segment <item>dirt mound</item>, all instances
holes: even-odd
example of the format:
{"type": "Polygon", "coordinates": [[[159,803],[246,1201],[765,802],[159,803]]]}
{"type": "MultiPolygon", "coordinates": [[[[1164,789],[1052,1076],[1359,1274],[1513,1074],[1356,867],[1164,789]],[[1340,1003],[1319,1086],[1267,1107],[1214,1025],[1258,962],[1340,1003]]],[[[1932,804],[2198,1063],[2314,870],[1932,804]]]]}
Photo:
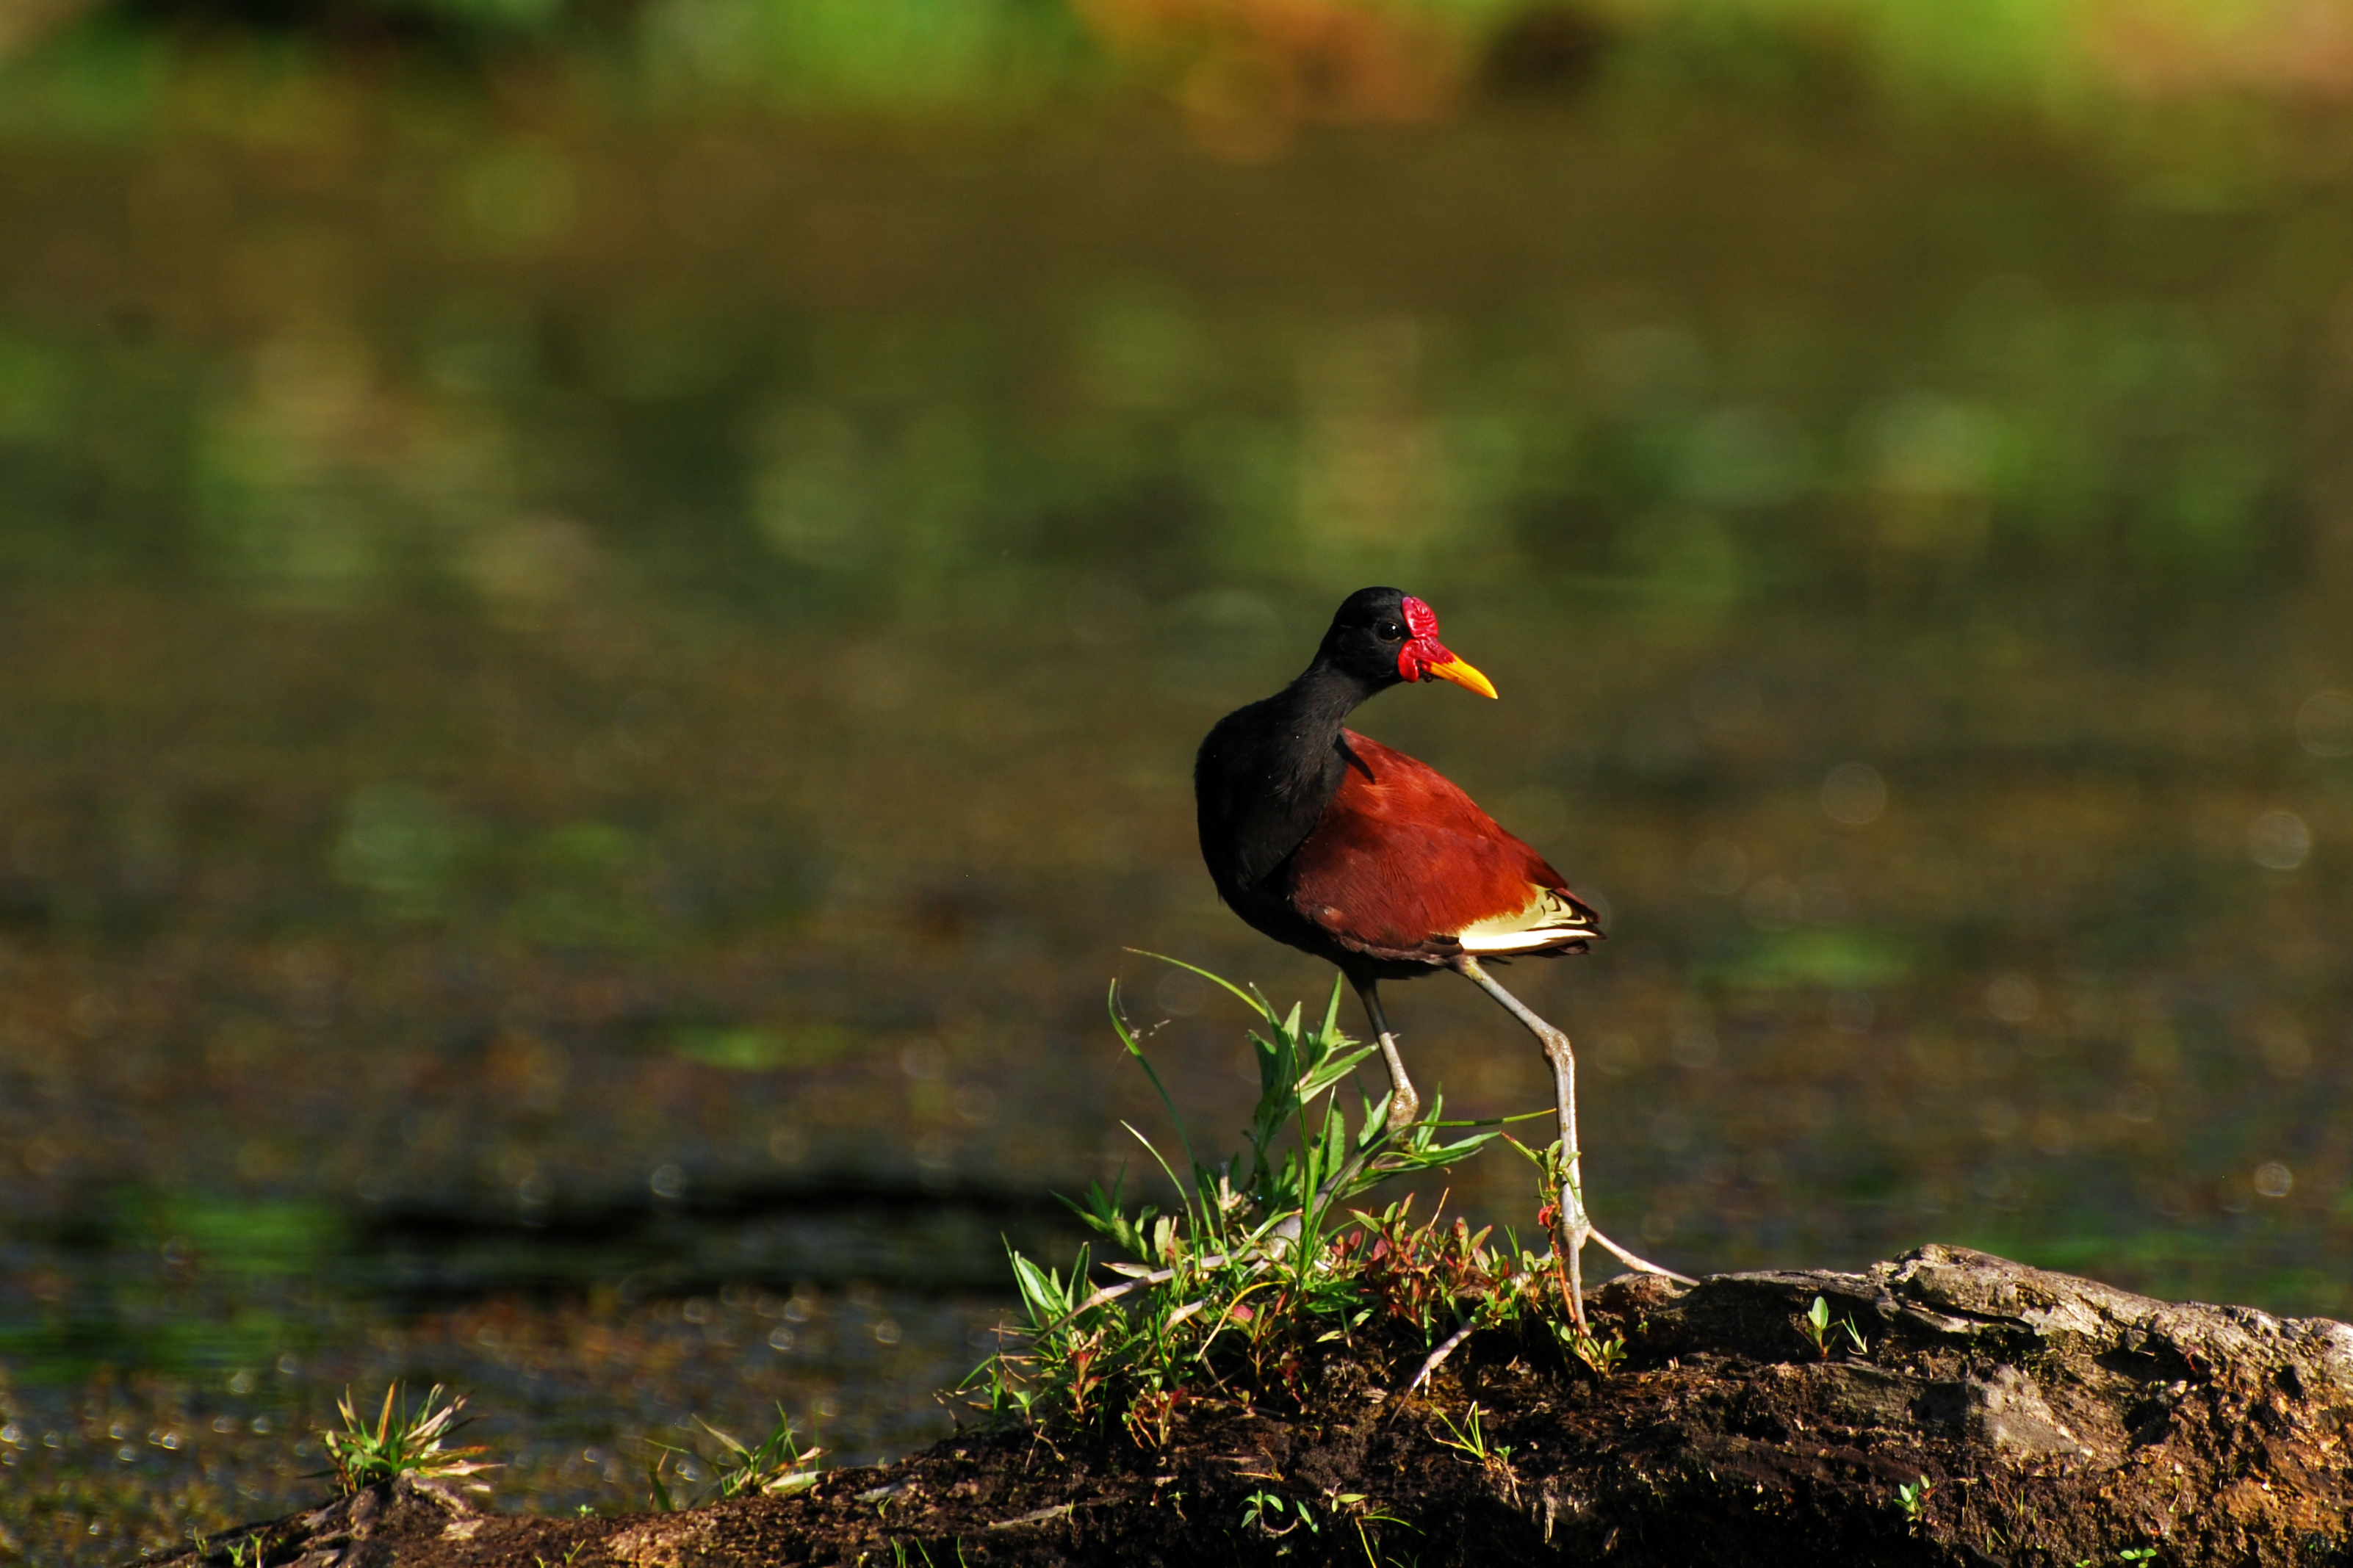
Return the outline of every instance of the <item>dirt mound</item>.
{"type": "MultiPolygon", "coordinates": [[[[1685,1289],[1650,1276],[1621,1276],[1599,1291],[1598,1318],[1627,1335],[1628,1359],[1605,1377],[1566,1360],[1550,1342],[1503,1330],[1472,1337],[1418,1394],[1398,1393],[1421,1359],[1407,1347],[1354,1343],[1300,1371],[1283,1408],[1198,1399],[1177,1411],[1164,1447],[1105,1439],[1075,1446],[1025,1433],[959,1436],[894,1465],[830,1473],[807,1492],[625,1519],[535,1520],[486,1513],[455,1493],[404,1482],[255,1530],[263,1563],[320,1568],[736,1563],[1350,1563],[1486,1564],[1552,1559],[1630,1563],[2353,1564],[2353,1327],[2325,1320],[2282,1320],[2251,1309],[2165,1303],[1969,1251],[1930,1246],[1861,1274],[1801,1272],[1718,1275],[1685,1289]]],[[[251,1547],[224,1539],[201,1562],[252,1563],[251,1547]]]]}

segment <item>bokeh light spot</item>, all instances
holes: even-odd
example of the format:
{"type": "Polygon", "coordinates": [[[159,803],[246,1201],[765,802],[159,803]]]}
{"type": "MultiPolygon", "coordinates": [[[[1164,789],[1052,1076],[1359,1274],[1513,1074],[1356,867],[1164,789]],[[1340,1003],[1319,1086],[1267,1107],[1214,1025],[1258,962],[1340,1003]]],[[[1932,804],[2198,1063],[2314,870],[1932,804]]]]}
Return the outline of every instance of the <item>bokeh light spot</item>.
{"type": "Polygon", "coordinates": [[[2303,1034],[2292,1026],[2272,1026],[2260,1033],[2258,1042],[2265,1068],[2273,1076],[2284,1079],[2299,1079],[2311,1067],[2312,1048],[2303,1034]]]}
{"type": "Polygon", "coordinates": [[[2031,1131],[2031,1142],[2037,1152],[2047,1156],[2057,1157],[2069,1153],[2073,1147],[2074,1136],[2073,1125],[2066,1117],[2055,1112],[2043,1112],[2035,1118],[2031,1131]]]}
{"type": "Polygon", "coordinates": [[[2286,810],[2271,810],[2257,816],[2250,826],[2247,837],[2249,855],[2259,865],[2274,870],[2293,870],[2305,864],[2313,845],[2309,828],[2301,817],[2286,810]]]}
{"type": "Polygon", "coordinates": [[[2039,989],[2031,978],[2022,973],[2011,973],[2000,975],[1989,984],[1986,994],[1986,1009],[1997,1020],[2013,1025],[2026,1023],[2037,1014],[2040,1003],[2039,989]]]}
{"type": "Polygon", "coordinates": [[[2333,757],[2353,755],[2353,693],[2337,690],[2322,690],[2312,695],[2298,709],[2295,723],[2299,742],[2306,751],[2317,756],[2333,757]]]}
{"type": "Polygon", "coordinates": [[[1713,1027],[1704,1017],[1691,1016],[1680,1021],[1673,1029],[1670,1042],[1670,1056],[1678,1066],[1695,1070],[1713,1067],[1718,1058],[1717,1039],[1713,1027]]]}
{"type": "Polygon", "coordinates": [[[1845,826],[1865,826],[1876,820],[1883,813],[1888,801],[1885,783],[1876,769],[1861,763],[1849,763],[1834,767],[1825,778],[1820,793],[1821,809],[1831,820],[1845,826]]]}
{"type": "Polygon", "coordinates": [[[1160,978],[1155,987],[1155,999],[1160,1009],[1173,1016],[1189,1016],[1198,1012],[1206,1000],[1208,993],[1206,983],[1192,973],[1180,970],[1170,970],[1160,978]]]}

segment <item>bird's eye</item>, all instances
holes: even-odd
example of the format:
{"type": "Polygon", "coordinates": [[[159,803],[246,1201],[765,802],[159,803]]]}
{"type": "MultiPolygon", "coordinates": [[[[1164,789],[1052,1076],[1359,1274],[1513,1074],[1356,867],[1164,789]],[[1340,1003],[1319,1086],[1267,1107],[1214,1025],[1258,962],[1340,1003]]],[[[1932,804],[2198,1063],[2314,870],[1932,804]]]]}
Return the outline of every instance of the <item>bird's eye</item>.
{"type": "Polygon", "coordinates": [[[1383,621],[1377,628],[1377,633],[1383,640],[1395,641],[1401,640],[1406,633],[1402,625],[1395,621],[1383,621]]]}

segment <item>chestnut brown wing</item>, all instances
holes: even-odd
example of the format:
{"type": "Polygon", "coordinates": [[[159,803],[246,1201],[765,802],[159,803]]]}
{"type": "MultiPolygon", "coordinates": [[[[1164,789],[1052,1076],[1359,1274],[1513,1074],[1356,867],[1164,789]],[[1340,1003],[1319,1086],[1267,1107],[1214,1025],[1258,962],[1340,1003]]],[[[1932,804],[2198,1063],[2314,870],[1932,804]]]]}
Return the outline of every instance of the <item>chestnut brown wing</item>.
{"type": "MultiPolygon", "coordinates": [[[[1461,949],[1461,934],[1473,926],[1573,910],[1592,915],[1567,893],[1565,880],[1535,850],[1498,826],[1451,781],[1414,758],[1350,731],[1342,732],[1352,763],[1328,809],[1289,863],[1287,891],[1296,910],[1352,950],[1380,957],[1440,963],[1461,949]]],[[[1565,948],[1599,935],[1598,920],[1580,929],[1564,929],[1518,951],[1565,948]]]]}

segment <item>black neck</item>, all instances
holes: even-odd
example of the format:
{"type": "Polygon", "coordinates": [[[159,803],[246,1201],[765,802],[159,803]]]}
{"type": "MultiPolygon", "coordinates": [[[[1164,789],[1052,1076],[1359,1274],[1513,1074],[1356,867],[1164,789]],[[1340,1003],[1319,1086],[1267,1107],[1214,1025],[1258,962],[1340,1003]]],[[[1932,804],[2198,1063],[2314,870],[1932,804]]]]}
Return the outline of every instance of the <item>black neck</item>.
{"type": "Polygon", "coordinates": [[[1338,742],[1345,721],[1356,707],[1387,685],[1347,671],[1320,657],[1280,693],[1230,714],[1212,731],[1196,767],[1204,851],[1228,893],[1255,884],[1279,866],[1311,833],[1339,787],[1347,761],[1338,742]]]}
{"type": "Polygon", "coordinates": [[[1320,759],[1329,753],[1335,739],[1353,710],[1383,688],[1320,658],[1271,700],[1299,730],[1295,750],[1301,760],[1320,759]]]}

